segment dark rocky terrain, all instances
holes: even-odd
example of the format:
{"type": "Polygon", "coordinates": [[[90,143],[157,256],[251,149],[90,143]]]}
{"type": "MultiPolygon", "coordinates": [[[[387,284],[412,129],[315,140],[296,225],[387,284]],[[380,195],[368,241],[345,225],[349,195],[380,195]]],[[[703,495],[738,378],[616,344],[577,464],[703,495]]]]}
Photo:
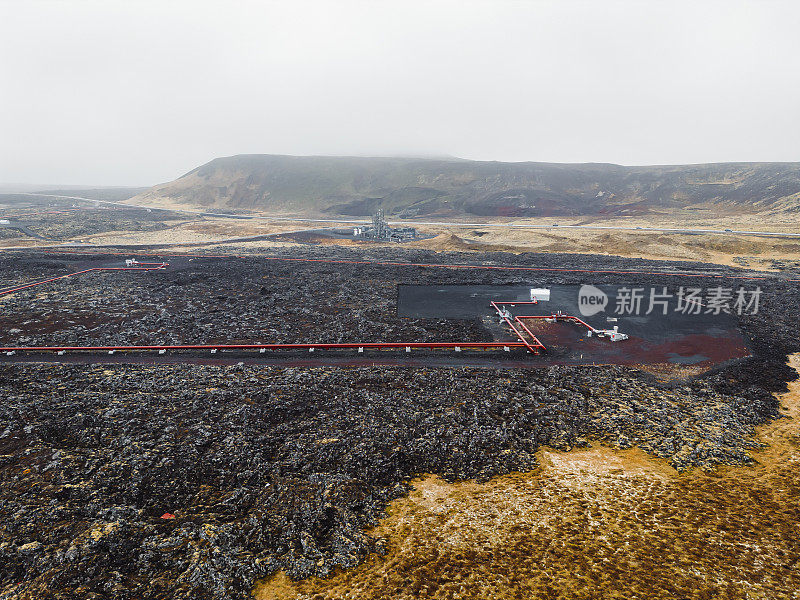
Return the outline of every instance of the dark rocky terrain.
{"type": "MultiPolygon", "coordinates": [[[[160,231],[169,228],[168,222],[186,218],[170,211],[125,207],[111,207],[74,209],[67,206],[49,208],[19,209],[0,211],[0,217],[12,219],[35,234],[48,240],[62,241],[84,236],[112,231],[160,231]]],[[[24,232],[16,230],[5,233],[0,229],[0,235],[6,238],[15,237],[25,237],[24,232]]]]}
{"type": "Polygon", "coordinates": [[[216,159],[169,183],[159,185],[136,197],[136,201],[166,200],[190,206],[225,207],[229,209],[362,216],[371,215],[380,207],[388,214],[411,217],[428,215],[453,216],[521,217],[586,215],[634,215],[711,204],[722,210],[742,210],[749,212],[768,210],[791,213],[800,212],[800,163],[730,163],[666,166],[627,167],[611,164],[506,163],[447,159],[324,157],[304,157],[269,155],[241,155],[216,159]]]}
{"type": "MultiPolygon", "coordinates": [[[[268,256],[210,257],[154,254],[140,260],[167,260],[171,265],[166,271],[94,273],[19,292],[0,302],[0,345],[68,345],[78,340],[97,345],[196,343],[418,341],[491,341],[491,334],[479,320],[410,319],[397,317],[397,284],[521,285],[542,286],[575,284],[661,286],[759,286],[763,289],[760,314],[740,317],[740,326],[754,344],[796,344],[800,335],[795,326],[797,284],[772,275],[758,280],[707,278],[703,274],[738,276],[748,272],[717,265],[674,263],[580,255],[437,253],[403,248],[366,250],[312,247],[276,249],[268,256]],[[643,274],[564,272],[569,268],[642,270],[643,274]],[[504,267],[511,269],[429,268],[423,265],[433,263],[504,267]],[[651,269],[697,272],[697,277],[644,274],[651,269]],[[518,271],[513,267],[529,267],[543,271],[518,271]]],[[[0,256],[1,288],[94,267],[122,265],[127,254],[18,253],[0,256]]]]}
{"type": "MultiPolygon", "coordinates": [[[[775,396],[795,373],[785,365],[787,353],[799,351],[797,284],[773,277],[758,282],[765,291],[761,313],[740,319],[754,356],[692,380],[660,383],[646,373],[628,367],[474,368],[280,368],[263,366],[0,364],[0,598],[247,598],[255,580],[284,569],[294,578],[328,574],[336,567],[352,567],[383,545],[363,532],[382,515],[387,502],[404,494],[412,476],[433,472],[450,480],[487,477],[536,467],[535,451],[544,446],[566,449],[598,440],[619,447],[638,446],[680,469],[745,464],[756,445],[753,427],[778,415],[775,396]]],[[[0,300],[0,344],[107,343],[275,339],[280,341],[394,339],[479,339],[487,333],[478,321],[432,321],[397,318],[394,304],[396,283],[566,284],[580,282],[587,274],[270,260],[254,256],[237,258],[170,258],[170,270],[81,276],[0,300]]],[[[699,273],[742,274],[731,268],[590,257],[436,254],[400,249],[372,253],[310,248],[285,250],[285,257],[513,266],[697,270],[698,276],[592,274],[592,282],[652,285],[707,285],[699,273]]],[[[4,286],[125,258],[22,253],[0,257],[4,286]]]]}
{"type": "Polygon", "coordinates": [[[757,371],[733,388],[729,376],[719,376],[671,390],[652,387],[634,372],[617,368],[553,369],[517,372],[487,370],[267,369],[257,367],[13,366],[2,366],[0,532],[0,570],[5,598],[246,598],[255,580],[282,568],[294,577],[329,574],[335,566],[351,567],[382,545],[364,535],[363,529],[376,521],[387,501],[406,492],[406,481],[418,473],[438,473],[450,479],[481,478],[535,467],[534,453],[542,444],[566,449],[598,438],[626,448],[634,443],[682,468],[747,462],[753,426],[776,415],[776,401],[769,393],[788,373],[757,371]]]}

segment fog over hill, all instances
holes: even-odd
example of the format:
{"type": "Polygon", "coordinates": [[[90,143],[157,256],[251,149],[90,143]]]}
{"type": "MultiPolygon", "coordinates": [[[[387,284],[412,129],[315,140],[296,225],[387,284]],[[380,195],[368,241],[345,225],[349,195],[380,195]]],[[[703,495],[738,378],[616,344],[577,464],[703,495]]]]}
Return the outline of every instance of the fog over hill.
{"type": "Polygon", "coordinates": [[[365,216],[382,207],[388,215],[404,217],[510,216],[517,217],[589,215],[639,215],[679,208],[714,207],[721,211],[763,212],[767,211],[800,213],[800,163],[727,163],[669,166],[623,166],[611,164],[505,163],[448,158],[283,156],[279,155],[240,155],[212,160],[170,183],[159,185],[135,197],[132,202],[156,204],[166,203],[208,208],[305,215],[315,214],[365,216]]]}

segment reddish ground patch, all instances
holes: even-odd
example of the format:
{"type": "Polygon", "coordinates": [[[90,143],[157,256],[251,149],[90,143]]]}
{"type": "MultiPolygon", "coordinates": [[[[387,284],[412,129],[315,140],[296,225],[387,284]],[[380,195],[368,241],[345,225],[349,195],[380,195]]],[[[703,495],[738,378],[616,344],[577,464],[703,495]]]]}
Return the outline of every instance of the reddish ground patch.
{"type": "Polygon", "coordinates": [[[750,352],[739,332],[734,330],[727,331],[721,330],[713,335],[705,333],[691,334],[677,334],[671,339],[656,341],[634,337],[618,342],[612,342],[607,339],[588,336],[586,329],[575,324],[562,322],[552,323],[539,319],[528,319],[524,322],[547,348],[547,356],[552,360],[568,363],[594,363],[632,365],[669,365],[690,367],[694,370],[705,370],[717,364],[748,356],[750,352]]]}

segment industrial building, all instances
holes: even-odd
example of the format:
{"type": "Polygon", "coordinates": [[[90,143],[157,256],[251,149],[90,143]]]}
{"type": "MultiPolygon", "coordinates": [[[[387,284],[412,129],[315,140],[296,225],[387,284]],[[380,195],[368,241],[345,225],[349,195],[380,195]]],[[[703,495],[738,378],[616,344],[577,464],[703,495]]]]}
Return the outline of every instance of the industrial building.
{"type": "Polygon", "coordinates": [[[353,229],[353,236],[360,239],[366,239],[378,241],[386,241],[401,242],[416,239],[417,236],[416,229],[411,227],[391,228],[385,220],[383,210],[379,209],[373,217],[371,226],[358,226],[353,229]]]}

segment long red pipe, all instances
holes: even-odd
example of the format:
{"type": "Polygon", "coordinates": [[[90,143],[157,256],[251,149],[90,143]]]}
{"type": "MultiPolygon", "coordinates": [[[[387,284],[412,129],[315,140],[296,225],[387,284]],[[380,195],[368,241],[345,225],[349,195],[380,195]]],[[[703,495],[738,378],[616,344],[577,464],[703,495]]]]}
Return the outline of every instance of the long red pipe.
{"type": "Polygon", "coordinates": [[[542,343],[536,336],[521,320],[522,317],[515,317],[515,320],[534,341],[534,345],[542,349],[545,349],[545,347],[542,343]]]}
{"type": "Polygon", "coordinates": [[[569,317],[565,320],[571,320],[578,323],[582,325],[594,333],[598,331],[598,330],[584,321],[579,318],[575,316],[567,316],[569,317]]]}
{"type": "Polygon", "coordinates": [[[367,349],[396,349],[400,348],[425,349],[441,349],[472,348],[479,349],[518,348],[530,346],[524,342],[370,342],[368,343],[287,343],[265,344],[208,344],[103,346],[49,346],[27,347],[10,347],[0,348],[0,352],[31,351],[36,352],[83,351],[142,351],[171,350],[283,350],[314,349],[329,350],[362,348],[367,349]]]}
{"type": "Polygon", "coordinates": [[[22,290],[78,275],[92,272],[103,271],[147,271],[163,269],[167,267],[168,263],[144,263],[137,263],[143,265],[149,265],[151,266],[133,267],[97,267],[67,274],[32,283],[5,289],[0,291],[0,296],[11,294],[22,290]]]}
{"type": "MultiPolygon", "coordinates": [[[[498,314],[506,323],[530,352],[534,354],[538,354],[540,349],[545,349],[544,345],[531,333],[531,336],[535,342],[533,345],[527,341],[520,331],[515,327],[511,320],[506,317],[495,301],[491,301],[490,304],[494,307],[498,314]]],[[[508,304],[505,302],[500,302],[500,304],[508,304]]]]}
{"type": "MultiPolygon", "coordinates": [[[[534,352],[535,348],[530,345],[513,326],[509,323],[520,338],[521,342],[379,342],[357,343],[300,343],[278,344],[205,344],[121,346],[59,346],[13,347],[0,348],[0,352],[8,353],[20,351],[43,352],[88,351],[92,352],[192,350],[247,350],[350,349],[394,349],[401,348],[414,349],[454,349],[467,348],[488,349],[525,347],[534,352]]],[[[143,262],[136,267],[96,267],[0,291],[0,296],[81,274],[98,271],[124,271],[131,270],[146,271],[164,269],[169,263],[143,262]]]]}

